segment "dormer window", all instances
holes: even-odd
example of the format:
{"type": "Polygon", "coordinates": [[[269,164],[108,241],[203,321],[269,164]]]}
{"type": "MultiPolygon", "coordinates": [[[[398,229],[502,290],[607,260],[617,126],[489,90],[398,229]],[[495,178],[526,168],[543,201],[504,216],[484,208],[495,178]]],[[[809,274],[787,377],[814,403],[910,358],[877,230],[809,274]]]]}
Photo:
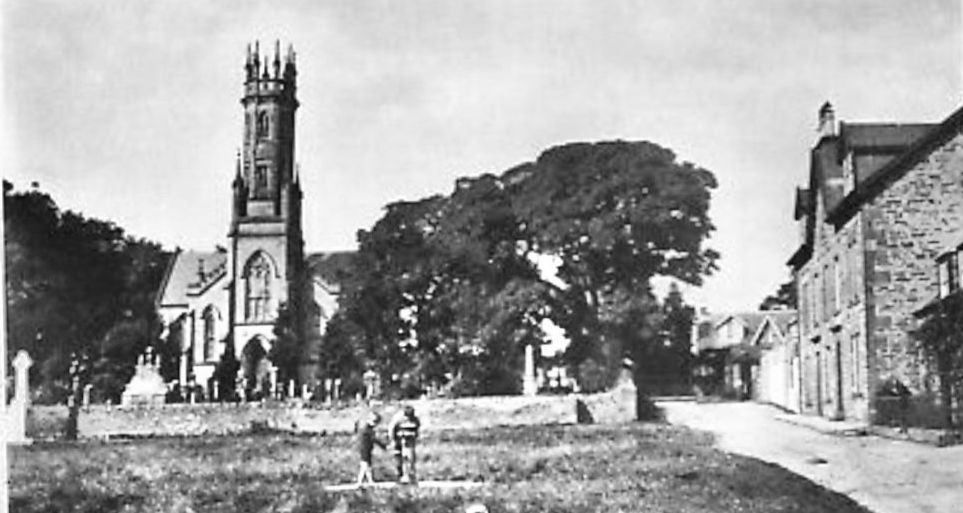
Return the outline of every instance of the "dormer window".
{"type": "Polygon", "coordinates": [[[938,272],[939,298],[945,298],[959,290],[959,272],[957,262],[957,252],[951,252],[942,256],[937,260],[938,272]]]}

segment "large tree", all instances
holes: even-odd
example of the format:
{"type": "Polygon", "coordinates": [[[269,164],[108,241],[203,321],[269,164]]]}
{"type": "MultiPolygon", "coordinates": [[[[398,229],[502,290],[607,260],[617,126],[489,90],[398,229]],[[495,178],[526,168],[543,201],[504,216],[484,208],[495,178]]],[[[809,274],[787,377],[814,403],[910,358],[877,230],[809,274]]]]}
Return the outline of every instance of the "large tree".
{"type": "Polygon", "coordinates": [[[708,217],[710,190],[716,186],[712,173],[687,163],[679,163],[672,152],[649,142],[572,143],[546,151],[534,162],[518,166],[500,174],[458,180],[452,194],[389,205],[383,218],[370,230],[359,232],[358,279],[343,291],[340,327],[351,326],[362,333],[353,338],[363,345],[360,351],[389,381],[414,372],[421,380],[463,387],[465,393],[500,393],[518,377],[524,345],[541,341],[540,323],[547,318],[564,328],[571,341],[566,358],[573,366],[592,358],[603,365],[611,381],[623,357],[645,355],[641,349],[659,340],[663,315],[649,288],[654,276],[669,276],[694,285],[715,268],[716,253],[703,245],[713,227],[708,217]]]}
{"type": "Polygon", "coordinates": [[[86,360],[85,379],[91,380],[98,396],[116,399],[132,372],[136,358],[160,334],[154,311],[154,295],[163,273],[166,256],[157,244],[128,236],[113,223],[87,218],[72,211],[61,211],[52,198],[36,189],[17,193],[9,183],[4,183],[5,242],[9,351],[26,349],[38,363],[34,377],[39,379],[41,400],[62,401],[67,393],[68,371],[73,358],[86,360]]]}
{"type": "Polygon", "coordinates": [[[639,351],[630,347],[656,343],[659,330],[651,324],[658,319],[651,314],[650,286],[653,276],[668,276],[697,286],[715,268],[716,252],[703,246],[713,227],[708,215],[710,192],[717,184],[712,173],[688,163],[678,163],[673,152],[648,142],[617,142],[569,144],[543,152],[537,161],[507,172],[506,181],[512,185],[516,208],[530,235],[532,250],[559,260],[558,277],[564,284],[565,308],[553,310],[554,320],[564,327],[572,342],[567,353],[574,363],[594,356],[612,360],[639,351]],[[649,319],[645,326],[634,326],[642,319],[649,319]]]}

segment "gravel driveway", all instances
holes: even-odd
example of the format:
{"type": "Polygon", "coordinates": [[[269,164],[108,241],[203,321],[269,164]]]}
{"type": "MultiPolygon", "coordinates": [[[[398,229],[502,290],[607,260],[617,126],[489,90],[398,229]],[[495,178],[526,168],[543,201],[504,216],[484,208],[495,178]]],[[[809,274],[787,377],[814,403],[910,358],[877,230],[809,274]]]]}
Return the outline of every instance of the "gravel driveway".
{"type": "Polygon", "coordinates": [[[847,495],[877,513],[896,513],[963,512],[963,446],[941,448],[877,437],[827,433],[792,422],[794,418],[773,407],[752,403],[727,403],[705,404],[682,401],[659,401],[668,421],[715,434],[720,448],[730,452],[749,456],[780,465],[826,487],[847,495]]]}

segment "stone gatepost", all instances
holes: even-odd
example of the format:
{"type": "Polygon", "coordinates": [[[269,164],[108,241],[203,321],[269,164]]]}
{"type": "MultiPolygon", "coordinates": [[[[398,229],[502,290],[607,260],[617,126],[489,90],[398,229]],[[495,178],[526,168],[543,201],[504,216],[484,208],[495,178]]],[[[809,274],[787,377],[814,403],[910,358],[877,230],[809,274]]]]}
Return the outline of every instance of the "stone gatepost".
{"type": "Polygon", "coordinates": [[[341,389],[342,382],[341,378],[335,378],[333,385],[333,394],[334,396],[333,399],[338,402],[341,398],[342,388],[341,389]]]}
{"type": "Polygon", "coordinates": [[[33,363],[32,359],[25,350],[19,350],[12,362],[15,373],[15,384],[13,400],[11,404],[8,421],[9,423],[7,437],[7,443],[31,443],[30,439],[26,437],[26,430],[27,410],[29,406],[29,377],[28,372],[33,363]]]}
{"type": "Polygon", "coordinates": [[[292,378],[288,383],[288,398],[293,399],[296,397],[295,392],[296,392],[295,387],[295,382],[292,378]]]}
{"type": "Polygon", "coordinates": [[[212,401],[219,401],[220,399],[219,388],[219,384],[217,380],[213,380],[211,383],[211,397],[212,401]]]}
{"type": "Polygon", "coordinates": [[[324,402],[327,404],[331,404],[333,397],[332,398],[333,392],[333,380],[330,378],[325,378],[324,383],[324,402]]]}

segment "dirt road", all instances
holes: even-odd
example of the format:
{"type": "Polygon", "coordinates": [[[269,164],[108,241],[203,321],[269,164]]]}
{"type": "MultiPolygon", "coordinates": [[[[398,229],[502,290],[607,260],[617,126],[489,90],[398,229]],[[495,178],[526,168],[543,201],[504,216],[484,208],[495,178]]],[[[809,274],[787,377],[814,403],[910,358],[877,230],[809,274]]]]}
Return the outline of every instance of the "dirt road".
{"type": "Polygon", "coordinates": [[[668,421],[715,434],[721,449],[775,463],[831,489],[845,494],[877,513],[955,513],[963,511],[963,446],[940,448],[870,436],[851,436],[824,433],[805,426],[787,422],[783,413],[772,407],[751,403],[698,404],[693,402],[667,401],[657,403],[664,409],[668,421]]]}

